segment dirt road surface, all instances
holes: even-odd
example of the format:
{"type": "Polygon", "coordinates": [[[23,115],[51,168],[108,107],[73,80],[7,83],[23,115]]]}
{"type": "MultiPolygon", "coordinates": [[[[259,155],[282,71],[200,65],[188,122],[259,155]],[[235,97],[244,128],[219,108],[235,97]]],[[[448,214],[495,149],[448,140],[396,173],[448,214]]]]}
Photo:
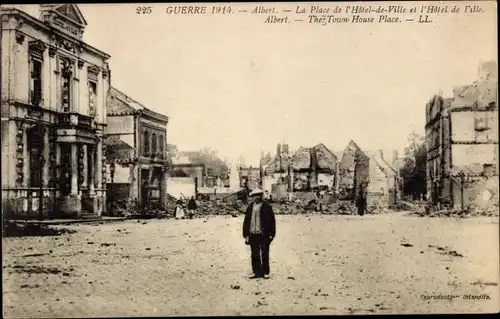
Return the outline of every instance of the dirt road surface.
{"type": "Polygon", "coordinates": [[[242,217],[216,217],[188,220],[171,220],[129,221],[106,224],[63,226],[77,232],[58,236],[3,238],[3,253],[4,317],[62,317],[117,316],[323,314],[436,313],[499,312],[499,227],[497,219],[487,218],[455,219],[421,218],[390,214],[374,216],[277,216],[277,236],[271,246],[271,279],[246,279],[251,270],[248,248],[241,237],[242,217]]]}

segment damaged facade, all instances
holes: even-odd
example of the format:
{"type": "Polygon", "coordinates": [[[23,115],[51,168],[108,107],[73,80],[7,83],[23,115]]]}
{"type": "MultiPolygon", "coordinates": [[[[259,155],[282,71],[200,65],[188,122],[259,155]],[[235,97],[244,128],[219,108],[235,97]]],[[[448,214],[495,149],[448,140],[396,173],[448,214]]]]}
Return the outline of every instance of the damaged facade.
{"type": "Polygon", "coordinates": [[[245,187],[251,190],[260,187],[261,183],[261,172],[259,167],[253,167],[249,166],[251,167],[240,167],[239,170],[240,187],[245,187]]]}
{"type": "Polygon", "coordinates": [[[366,156],[362,156],[356,164],[355,171],[355,183],[354,187],[355,193],[355,199],[358,199],[363,191],[365,196],[368,209],[394,207],[397,203],[400,192],[400,185],[397,171],[385,160],[383,151],[379,150],[375,152],[363,152],[366,156]]]}
{"type": "Polygon", "coordinates": [[[108,180],[108,204],[112,205],[113,201],[122,203],[126,201],[131,202],[138,207],[143,207],[148,203],[162,207],[166,204],[166,172],[168,168],[168,161],[166,152],[167,138],[167,129],[168,117],[153,111],[111,86],[107,98],[107,132],[106,136],[108,180]]]}
{"type": "Polygon", "coordinates": [[[187,156],[176,156],[171,159],[171,167],[168,173],[167,180],[167,191],[169,195],[177,199],[184,198],[188,198],[192,196],[197,197],[199,187],[204,187],[203,183],[205,174],[205,164],[195,164],[190,161],[187,156]]]}
{"type": "Polygon", "coordinates": [[[39,5],[39,11],[30,15],[23,11],[3,6],[1,10],[1,29],[2,65],[1,69],[2,129],[2,213],[14,217],[75,217],[100,216],[105,208],[106,194],[104,163],[105,153],[103,138],[106,125],[106,96],[110,80],[110,71],[107,61],[111,56],[82,41],[82,35],[87,24],[77,5],[71,4],[39,5]]]}
{"type": "Polygon", "coordinates": [[[340,200],[350,200],[357,201],[361,196],[365,197],[368,209],[381,208],[387,208],[395,206],[400,195],[400,186],[399,175],[396,168],[395,168],[385,160],[383,152],[380,150],[373,152],[363,151],[355,142],[351,140],[344,150],[341,160],[337,166],[338,170],[335,186],[340,200]]]}
{"type": "Polygon", "coordinates": [[[282,198],[286,197],[286,191],[292,191],[292,181],[289,175],[291,156],[288,144],[278,144],[277,149],[276,156],[273,157],[269,154],[265,157],[261,159],[260,170],[262,175],[261,180],[262,190],[271,194],[274,199],[282,198]]]}
{"type": "Polygon", "coordinates": [[[355,172],[357,160],[361,163],[366,163],[366,169],[368,168],[368,164],[367,164],[369,160],[367,156],[359,147],[355,142],[351,140],[346,147],[343,152],[342,157],[338,165],[338,169],[337,180],[335,187],[338,193],[339,199],[343,199],[350,200],[354,199],[355,195],[355,172]]]}
{"type": "Polygon", "coordinates": [[[273,158],[269,155],[261,159],[262,189],[272,194],[272,198],[285,198],[287,193],[300,192],[309,192],[319,189],[330,190],[334,189],[337,162],[337,158],[325,145],[321,144],[309,148],[301,147],[292,154],[287,144],[278,144],[276,156],[273,158]]]}
{"type": "Polygon", "coordinates": [[[457,209],[478,208],[482,209],[498,204],[498,107],[497,103],[498,81],[497,64],[493,62],[480,63],[478,79],[471,85],[454,88],[453,97],[449,98],[434,96],[426,106],[426,127],[427,173],[427,195],[429,199],[435,206],[452,207],[457,209]]]}
{"type": "Polygon", "coordinates": [[[316,189],[332,190],[334,187],[335,175],[337,162],[337,158],[324,144],[319,144],[311,148],[300,147],[294,154],[291,161],[291,170],[290,170],[293,188],[293,191],[310,191],[316,189]]]}

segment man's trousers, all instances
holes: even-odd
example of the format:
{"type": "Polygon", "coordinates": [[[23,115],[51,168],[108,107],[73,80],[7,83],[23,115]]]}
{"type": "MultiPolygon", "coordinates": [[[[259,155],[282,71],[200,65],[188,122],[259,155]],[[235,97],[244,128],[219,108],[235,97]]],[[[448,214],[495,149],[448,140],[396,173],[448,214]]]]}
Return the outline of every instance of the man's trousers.
{"type": "Polygon", "coordinates": [[[249,242],[251,249],[252,270],[255,275],[258,276],[268,275],[270,273],[269,258],[269,253],[271,240],[267,237],[262,235],[258,235],[252,234],[249,238],[249,242]]]}

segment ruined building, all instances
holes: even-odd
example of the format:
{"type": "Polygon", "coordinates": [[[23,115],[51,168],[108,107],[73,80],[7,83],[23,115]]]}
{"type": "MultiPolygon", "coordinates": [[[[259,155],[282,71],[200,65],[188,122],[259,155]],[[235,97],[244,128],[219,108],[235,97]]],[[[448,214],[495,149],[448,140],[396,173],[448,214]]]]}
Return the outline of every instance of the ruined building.
{"type": "Polygon", "coordinates": [[[293,191],[309,191],[315,189],[320,189],[332,190],[334,187],[334,182],[337,162],[337,158],[324,144],[320,143],[311,148],[300,147],[294,154],[291,161],[290,177],[293,185],[293,191]]]}
{"type": "Polygon", "coordinates": [[[278,144],[277,149],[276,156],[273,157],[269,155],[261,159],[260,168],[261,166],[261,178],[262,190],[274,194],[273,198],[281,198],[285,196],[287,191],[292,188],[291,180],[289,177],[289,173],[291,156],[288,144],[278,144]]]}
{"type": "Polygon", "coordinates": [[[99,217],[105,208],[106,192],[104,165],[105,161],[104,132],[106,124],[106,95],[110,84],[109,55],[83,41],[82,36],[87,23],[76,4],[63,4],[51,5],[30,6],[35,10],[29,14],[13,7],[1,6],[1,53],[2,175],[2,212],[7,215],[25,217],[45,216],[56,217],[99,217]]]}
{"type": "Polygon", "coordinates": [[[166,205],[166,174],[168,167],[168,161],[166,151],[168,117],[151,110],[115,88],[111,87],[107,96],[107,129],[105,143],[107,147],[108,193],[108,204],[114,202],[122,205],[128,201],[132,201],[139,208],[147,204],[166,205]]]}
{"type": "Polygon", "coordinates": [[[494,62],[480,63],[478,79],[470,85],[458,87],[454,89],[453,97],[447,98],[440,96],[434,96],[426,106],[426,127],[427,173],[427,195],[429,200],[437,206],[443,206],[465,209],[469,207],[485,208],[498,202],[498,81],[497,64],[494,62]]]}
{"type": "Polygon", "coordinates": [[[259,167],[255,167],[249,166],[251,167],[239,167],[239,173],[240,187],[245,187],[251,190],[258,188],[261,186],[261,174],[260,169],[259,167]]]}
{"type": "Polygon", "coordinates": [[[387,162],[381,149],[375,152],[363,151],[355,142],[351,140],[346,147],[343,153],[342,158],[337,166],[338,172],[335,182],[335,186],[340,200],[351,200],[355,201],[361,196],[365,196],[368,210],[376,208],[386,208],[395,206],[400,195],[400,183],[397,169],[387,162]]]}
{"type": "Polygon", "coordinates": [[[367,156],[354,141],[351,140],[346,147],[343,152],[342,157],[338,165],[338,172],[335,187],[339,195],[339,199],[343,199],[350,200],[354,199],[355,195],[355,170],[357,161],[366,162],[369,160],[367,156]]]}

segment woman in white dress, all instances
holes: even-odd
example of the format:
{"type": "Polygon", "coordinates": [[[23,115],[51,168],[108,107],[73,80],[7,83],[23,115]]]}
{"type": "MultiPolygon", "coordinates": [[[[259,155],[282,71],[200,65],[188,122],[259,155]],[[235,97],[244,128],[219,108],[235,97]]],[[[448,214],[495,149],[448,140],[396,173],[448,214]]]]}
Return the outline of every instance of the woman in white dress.
{"type": "Polygon", "coordinates": [[[184,209],[182,203],[182,201],[178,200],[177,203],[177,205],[175,209],[175,218],[178,219],[183,219],[185,215],[184,209]]]}

